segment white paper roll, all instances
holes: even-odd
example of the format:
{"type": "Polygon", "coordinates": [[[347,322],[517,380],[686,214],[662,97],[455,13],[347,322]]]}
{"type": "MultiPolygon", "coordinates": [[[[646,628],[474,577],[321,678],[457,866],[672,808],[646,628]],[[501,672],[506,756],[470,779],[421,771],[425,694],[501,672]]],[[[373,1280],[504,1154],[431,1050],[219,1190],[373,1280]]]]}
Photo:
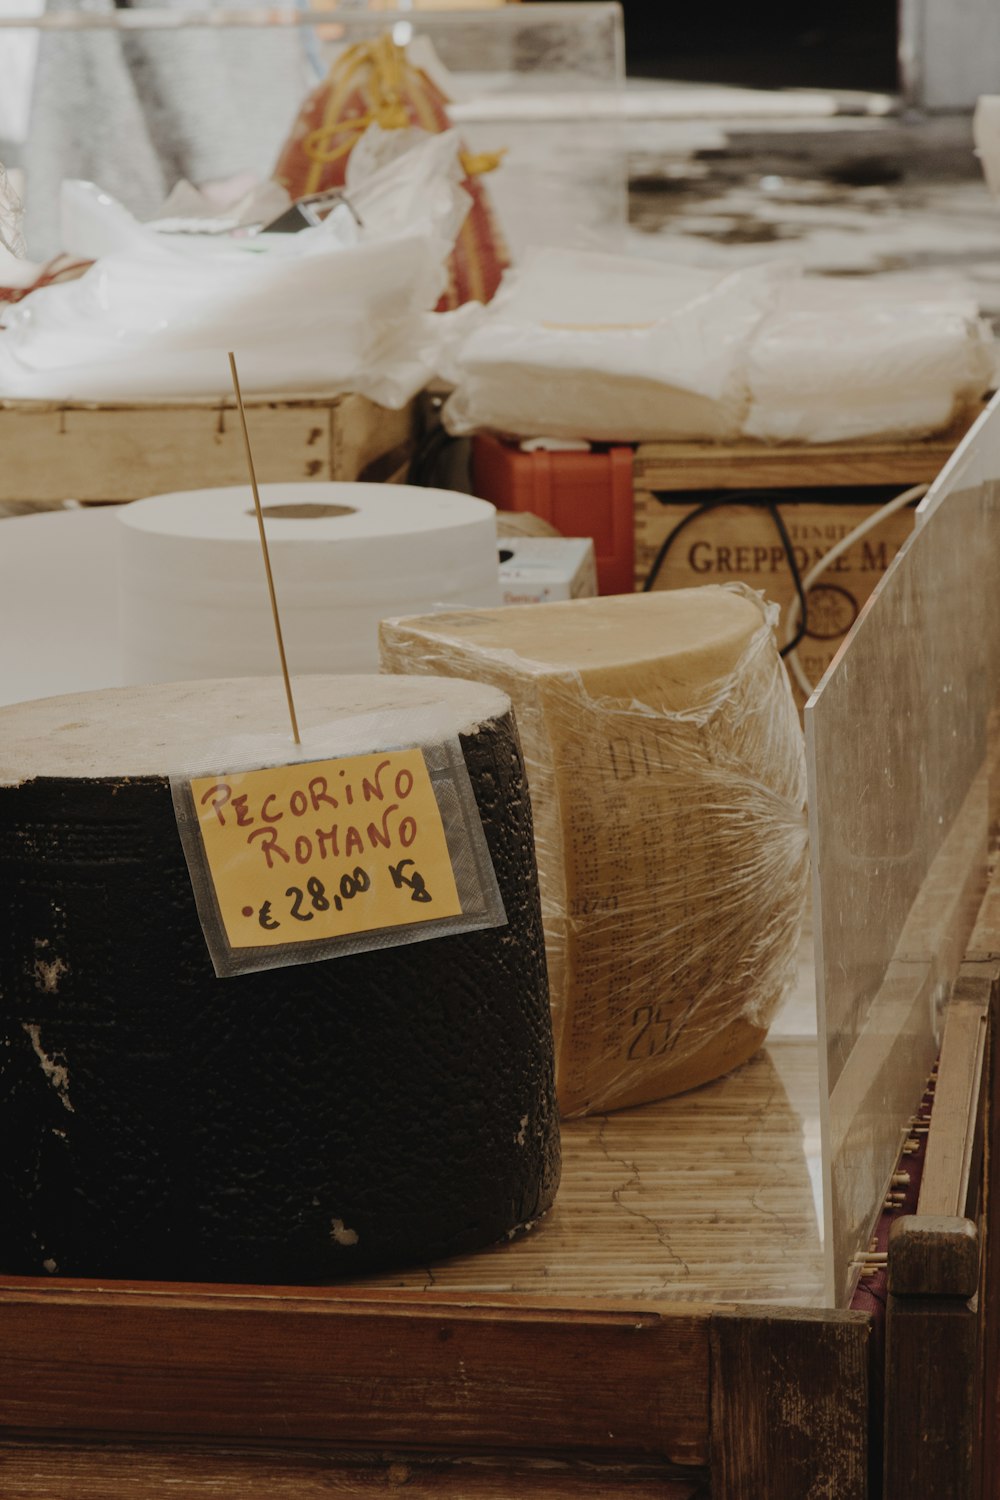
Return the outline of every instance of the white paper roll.
{"type": "MultiPolygon", "coordinates": [[[[290,672],[366,672],[378,670],[377,623],[388,616],[425,611],[437,607],[500,603],[494,507],[486,502],[453,492],[404,486],[355,483],[264,484],[260,490],[276,592],[290,672]]],[[[155,496],[120,510],[119,587],[123,674],[125,684],[267,674],[277,671],[277,656],[255,512],[249,485],[155,496]]]]}

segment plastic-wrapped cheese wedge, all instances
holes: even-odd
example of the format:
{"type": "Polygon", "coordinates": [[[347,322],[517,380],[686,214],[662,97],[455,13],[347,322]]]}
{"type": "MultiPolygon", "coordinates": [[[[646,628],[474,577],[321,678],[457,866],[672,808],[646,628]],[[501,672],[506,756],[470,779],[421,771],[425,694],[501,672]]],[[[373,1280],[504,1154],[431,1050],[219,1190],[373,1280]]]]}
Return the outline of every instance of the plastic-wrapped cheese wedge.
{"type": "Polygon", "coordinates": [[[716,587],[432,615],[385,622],[381,629],[383,670],[468,677],[500,686],[513,700],[527,764],[535,828],[556,1043],[559,1101],[565,1115],[631,1106],[700,1085],[747,1059],[761,1044],[792,971],[806,888],[805,774],[801,730],[773,633],[774,610],[742,586],[716,587]]]}

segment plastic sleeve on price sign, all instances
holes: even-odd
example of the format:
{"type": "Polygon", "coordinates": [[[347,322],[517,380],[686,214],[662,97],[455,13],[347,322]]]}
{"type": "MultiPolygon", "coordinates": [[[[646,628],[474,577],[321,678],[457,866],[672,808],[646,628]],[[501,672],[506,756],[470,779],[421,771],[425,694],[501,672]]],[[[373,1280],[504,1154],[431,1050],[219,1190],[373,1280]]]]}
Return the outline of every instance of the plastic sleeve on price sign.
{"type": "Polygon", "coordinates": [[[203,932],[218,977],[310,962],[505,924],[507,919],[459,739],[358,749],[358,736],[332,732],[328,738],[311,735],[308,757],[258,758],[251,743],[233,743],[217,765],[170,779],[173,803],[203,932]],[[318,742],[338,746],[320,757],[313,748],[318,742]]]}

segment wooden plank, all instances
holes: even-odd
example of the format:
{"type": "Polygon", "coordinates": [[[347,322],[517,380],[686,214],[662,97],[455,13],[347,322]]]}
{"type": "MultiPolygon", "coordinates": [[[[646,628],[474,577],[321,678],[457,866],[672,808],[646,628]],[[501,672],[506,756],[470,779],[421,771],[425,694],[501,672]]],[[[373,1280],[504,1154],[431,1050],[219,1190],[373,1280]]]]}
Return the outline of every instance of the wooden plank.
{"type": "MultiPolygon", "coordinates": [[[[634,496],[635,554],[635,587],[642,589],[651,577],[655,590],[743,582],[780,606],[783,618],[796,592],[783,539],[768,509],[726,501],[699,515],[692,495],[637,489],[634,496]],[[660,551],[670,535],[691,516],[663,556],[660,551]]],[[[887,518],[840,556],[810,592],[807,633],[797,651],[808,680],[818,683],[873,590],[913,529],[914,511],[908,508],[887,518]]],[[[791,491],[779,509],[802,576],[877,508],[869,502],[822,503],[791,491]]]]}
{"type": "Polygon", "coordinates": [[[834,444],[768,444],[749,440],[733,443],[644,443],[637,447],[634,465],[635,489],[671,491],[762,488],[806,488],[835,486],[908,485],[932,482],[980,412],[978,408],[943,434],[917,441],[856,441],[834,444]]]}
{"type": "MultiPolygon", "coordinates": [[[[123,501],[157,493],[243,483],[247,473],[235,404],[228,398],[209,401],[103,404],[0,401],[0,441],[5,459],[0,471],[0,501],[59,502],[69,497],[88,502],[123,501]]],[[[414,403],[400,412],[388,412],[356,394],[345,397],[251,398],[246,407],[260,482],[355,479],[384,454],[401,453],[412,440],[416,418],[414,403]]]]}
{"type": "Polygon", "coordinates": [[[976,972],[975,965],[962,965],[946,1014],[933,1108],[918,1203],[919,1215],[964,1217],[976,1187],[971,1178],[980,1134],[979,1125],[990,1009],[998,990],[999,964],[983,965],[987,972],[976,972]]]}
{"type": "Polygon", "coordinates": [[[897,1299],[890,1298],[890,1316],[887,1349],[887,1405],[884,1459],[885,1465],[884,1500],[975,1500],[976,1320],[968,1304],[945,1298],[897,1299]]]}
{"type": "Polygon", "coordinates": [[[563,1175],[555,1206],[532,1232],[493,1248],[424,1267],[381,1274],[365,1284],[442,1292],[519,1293],[579,1299],[612,1294],[623,1298],[816,1303],[824,1293],[824,1266],[804,1135],[815,1142],[819,1135],[817,1049],[814,1039],[775,1039],[744,1067],[695,1091],[642,1108],[562,1122],[563,1175]]]}
{"type": "Polygon", "coordinates": [[[969,941],[969,957],[960,969],[947,1013],[917,1215],[897,1221],[890,1236],[885,1425],[885,1500],[900,1500],[911,1495],[991,1496],[997,1493],[997,1441],[1000,1436],[1000,1367],[996,1339],[987,1333],[1000,1297],[1000,1263],[995,1244],[996,1167],[1000,1130],[993,1104],[996,1095],[994,1031],[1000,980],[1000,909],[995,868],[969,941]]]}
{"type": "Polygon", "coordinates": [[[963,1216],[919,1214],[900,1217],[890,1228],[889,1243],[890,1291],[893,1295],[909,1297],[955,1297],[966,1300],[974,1296],[979,1284],[979,1237],[976,1225],[963,1216]]]}
{"type": "Polygon", "coordinates": [[[1000,883],[994,875],[986,892],[978,914],[976,923],[967,948],[967,959],[971,962],[987,962],[1000,957],[1000,883]]]}
{"type": "Polygon", "coordinates": [[[330,414],[329,425],[330,438],[329,477],[336,480],[357,480],[375,482],[405,479],[417,438],[418,418],[417,402],[411,402],[398,412],[384,408],[353,392],[342,397],[330,414]]]}
{"type": "Polygon", "coordinates": [[[889,1292],[886,1339],[884,1470],[884,1500],[976,1500],[979,1456],[978,1317],[970,1299],[978,1277],[978,1247],[975,1227],[963,1219],[908,1216],[894,1223],[889,1240],[889,1292]]]}
{"type": "Polygon", "coordinates": [[[337,1455],[328,1451],[222,1447],[188,1444],[171,1445],[10,1441],[0,1446],[3,1500],[138,1500],[168,1494],[172,1500],[366,1500],[405,1493],[406,1500],[617,1500],[697,1500],[704,1491],[699,1478],[679,1478],[662,1469],[645,1466],[611,1466],[544,1460],[400,1455],[391,1458],[337,1455]]]}
{"type": "Polygon", "coordinates": [[[982,1439],[980,1496],[985,1500],[1000,1494],[1000,1341],[996,1337],[995,1322],[1000,1304],[1000,1106],[1000,1048],[997,1037],[997,1004],[993,1005],[989,1019],[986,1066],[986,1083],[984,1105],[983,1194],[979,1218],[982,1245],[980,1299],[980,1404],[982,1439]]]}
{"type": "Polygon", "coordinates": [[[451,1303],[388,1293],[346,1295],[331,1289],[278,1289],[247,1295],[240,1288],[20,1286],[8,1277],[0,1291],[0,1421],[8,1431],[171,1434],[236,1440],[315,1441],[379,1448],[429,1444],[442,1448],[631,1455],[696,1466],[705,1463],[708,1443],[708,1313],[633,1308],[625,1304],[568,1308],[528,1299],[451,1303]]]}
{"type": "Polygon", "coordinates": [[[860,1313],[748,1308],[740,1313],[716,1316],[712,1322],[712,1493],[724,1500],[802,1500],[824,1495],[837,1500],[864,1500],[868,1487],[869,1319],[860,1313]]]}
{"type": "MultiPolygon", "coordinates": [[[[0,499],[55,502],[67,498],[89,501],[124,501],[150,494],[244,482],[246,469],[234,407],[222,401],[214,406],[58,407],[39,403],[36,410],[0,405],[0,437],[5,457],[0,484],[0,499]]],[[[329,411],[319,407],[253,403],[248,414],[261,481],[330,479],[329,411]]]]}

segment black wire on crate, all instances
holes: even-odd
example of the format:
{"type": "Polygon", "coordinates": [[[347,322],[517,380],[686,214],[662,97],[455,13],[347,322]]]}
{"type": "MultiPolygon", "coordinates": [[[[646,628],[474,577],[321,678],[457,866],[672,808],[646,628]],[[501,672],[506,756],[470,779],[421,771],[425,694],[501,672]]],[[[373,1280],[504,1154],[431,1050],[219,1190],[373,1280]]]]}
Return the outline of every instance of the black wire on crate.
{"type": "Polygon", "coordinates": [[[431,485],[435,468],[445,450],[453,440],[443,426],[436,426],[422,441],[413,457],[407,481],[416,486],[426,487],[431,485]]]}
{"type": "MultiPolygon", "coordinates": [[[[782,543],[799,604],[799,621],[795,635],[779,651],[783,657],[795,650],[806,634],[808,628],[807,601],[793,545],[779,507],[779,501],[787,496],[775,497],[766,493],[726,491],[714,496],[698,505],[679,520],[670,531],[661,545],[642,586],[642,592],[651,591],[678,536],[688,525],[707,513],[723,506],[739,504],[766,510],[771,517],[782,543]]],[[[676,502],[677,495],[671,492],[653,491],[655,498],[662,503],[676,502]]]]}

